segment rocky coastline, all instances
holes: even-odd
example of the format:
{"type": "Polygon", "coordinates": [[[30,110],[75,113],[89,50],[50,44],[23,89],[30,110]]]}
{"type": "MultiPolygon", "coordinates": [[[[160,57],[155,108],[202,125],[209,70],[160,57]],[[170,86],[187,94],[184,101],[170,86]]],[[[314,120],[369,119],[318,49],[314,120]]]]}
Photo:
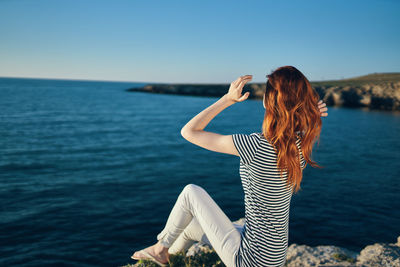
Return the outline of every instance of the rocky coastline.
{"type": "MultiPolygon", "coordinates": [[[[328,106],[338,106],[370,109],[375,110],[400,111],[400,73],[376,73],[363,76],[347,79],[316,82],[310,82],[313,87],[328,106]]],[[[135,88],[130,88],[125,91],[132,92],[141,92],[170,94],[215,97],[219,97],[226,93],[229,88],[229,84],[148,84],[143,87],[135,88]]],[[[249,99],[257,99],[262,100],[266,85],[263,83],[249,83],[243,88],[243,92],[250,92],[249,99]]]]}
{"type": "MultiPolygon", "coordinates": [[[[378,243],[367,245],[359,252],[349,250],[341,247],[330,245],[321,245],[313,247],[294,243],[288,246],[286,267],[308,267],[315,266],[346,267],[375,267],[379,266],[390,267],[400,267],[400,236],[398,236],[395,243],[378,243]]],[[[171,255],[169,266],[195,267],[199,266],[225,266],[221,261],[215,251],[208,245],[200,242],[196,242],[186,252],[182,252],[180,255],[171,255]]],[[[151,267],[158,266],[149,261],[138,261],[137,263],[126,265],[122,267],[151,267]]],[[[232,223],[243,226],[246,219],[242,218],[232,223]]]]}

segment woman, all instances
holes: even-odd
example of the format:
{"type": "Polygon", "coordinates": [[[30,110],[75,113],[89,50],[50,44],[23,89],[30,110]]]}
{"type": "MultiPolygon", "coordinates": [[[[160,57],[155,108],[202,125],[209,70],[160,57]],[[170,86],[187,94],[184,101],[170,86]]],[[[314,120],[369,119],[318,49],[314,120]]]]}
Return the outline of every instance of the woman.
{"type": "Polygon", "coordinates": [[[293,66],[283,66],[269,74],[263,101],[265,112],[261,133],[224,135],[203,130],[215,116],[230,105],[247,100],[249,91],[242,95],[243,86],[252,79],[251,75],[242,76],[230,84],[229,91],[217,101],[190,120],[181,130],[182,136],[191,143],[212,151],[240,156],[240,174],[245,197],[245,223],[243,227],[233,224],[230,220],[202,187],[192,184],[186,185],[180,194],[170,214],[165,227],[157,236],[158,243],[133,254],[132,259],[150,259],[162,266],[167,266],[169,255],[187,249],[196,241],[202,241],[213,247],[226,266],[247,266],[251,267],[266,266],[281,266],[285,265],[288,243],[288,224],[291,195],[299,190],[302,177],[302,171],[308,163],[314,167],[320,167],[311,158],[312,146],[319,137],[322,125],[321,116],[328,116],[326,104],[321,101],[305,76],[293,66]]]}

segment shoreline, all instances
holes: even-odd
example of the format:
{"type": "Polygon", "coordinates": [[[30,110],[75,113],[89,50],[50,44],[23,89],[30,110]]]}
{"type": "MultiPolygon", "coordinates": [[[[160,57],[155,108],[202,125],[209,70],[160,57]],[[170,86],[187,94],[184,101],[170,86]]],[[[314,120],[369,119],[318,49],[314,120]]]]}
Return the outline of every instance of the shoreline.
{"type": "MultiPolygon", "coordinates": [[[[317,82],[311,82],[311,86],[316,90],[322,100],[329,106],[360,108],[365,108],[373,110],[400,111],[400,73],[390,73],[386,74],[374,74],[351,79],[317,82]]],[[[228,91],[230,84],[160,84],[148,84],[142,87],[125,89],[128,92],[141,92],[165,94],[187,95],[194,96],[222,97],[228,91]]],[[[265,83],[249,83],[244,86],[243,93],[250,92],[248,99],[258,99],[262,100],[266,85],[265,83]]]]}

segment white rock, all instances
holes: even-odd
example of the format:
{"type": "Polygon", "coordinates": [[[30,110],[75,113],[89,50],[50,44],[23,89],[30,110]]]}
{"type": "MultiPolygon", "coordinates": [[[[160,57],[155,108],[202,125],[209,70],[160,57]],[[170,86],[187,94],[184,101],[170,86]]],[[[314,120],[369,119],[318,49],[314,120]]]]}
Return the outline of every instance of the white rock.
{"type": "MultiPolygon", "coordinates": [[[[326,266],[333,267],[371,267],[375,266],[394,267],[400,267],[400,235],[397,239],[397,243],[377,243],[367,246],[359,253],[338,246],[322,245],[311,247],[306,245],[292,244],[288,247],[287,256],[287,261],[285,266],[290,267],[326,266]]],[[[196,242],[187,251],[186,256],[193,256],[200,252],[209,252],[213,250],[209,245],[201,242],[196,242]]],[[[244,225],[246,219],[242,218],[232,223],[242,226],[244,225]]]]}
{"type": "Polygon", "coordinates": [[[376,243],[372,245],[367,246],[362,250],[357,258],[357,266],[373,266],[396,267],[400,267],[400,245],[399,247],[400,235],[397,239],[397,243],[388,243],[390,244],[382,243],[376,243]]]}
{"type": "Polygon", "coordinates": [[[320,246],[312,247],[305,245],[292,244],[288,247],[287,258],[287,267],[296,267],[319,266],[355,266],[355,261],[358,253],[351,251],[347,249],[335,246],[321,245],[320,246]],[[341,257],[335,257],[335,255],[339,256],[341,257]]]}

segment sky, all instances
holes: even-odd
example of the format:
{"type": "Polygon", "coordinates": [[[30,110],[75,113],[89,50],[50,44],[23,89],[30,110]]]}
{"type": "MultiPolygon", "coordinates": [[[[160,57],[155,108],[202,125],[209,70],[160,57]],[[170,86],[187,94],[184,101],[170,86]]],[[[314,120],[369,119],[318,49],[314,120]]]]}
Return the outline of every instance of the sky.
{"type": "Polygon", "coordinates": [[[310,81],[335,80],[375,73],[400,71],[400,1],[395,0],[357,1],[352,0],[284,1],[207,1],[177,1],[169,0],[159,1],[111,0],[107,1],[71,0],[0,0],[0,77],[22,77],[175,83],[229,83],[242,75],[253,74],[253,82],[266,82],[266,75],[281,66],[288,65],[296,66],[310,81]]]}

